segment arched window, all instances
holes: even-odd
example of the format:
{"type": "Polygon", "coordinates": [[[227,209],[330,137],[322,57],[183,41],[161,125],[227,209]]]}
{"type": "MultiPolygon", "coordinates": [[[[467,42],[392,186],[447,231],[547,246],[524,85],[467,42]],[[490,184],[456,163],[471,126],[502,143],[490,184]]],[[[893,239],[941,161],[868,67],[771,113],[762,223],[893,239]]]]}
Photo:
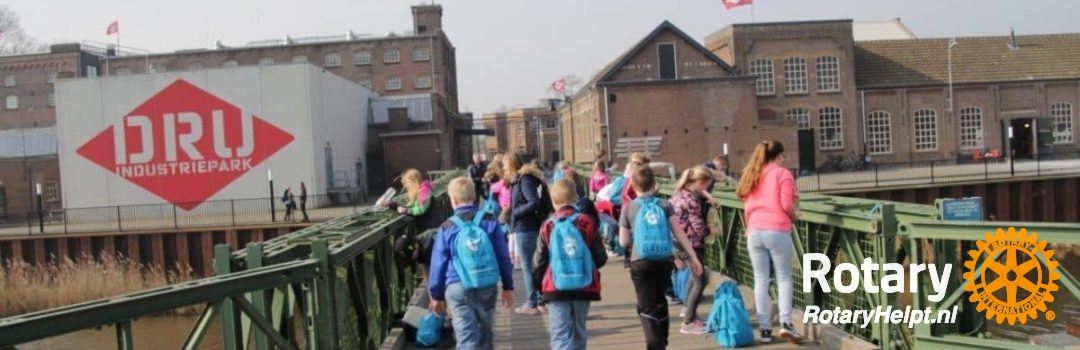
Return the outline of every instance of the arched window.
{"type": "Polygon", "coordinates": [[[980,107],[966,107],[961,109],[959,114],[960,130],[960,145],[961,149],[979,149],[983,148],[982,124],[982,112],[980,107]]]}
{"type": "Polygon", "coordinates": [[[1050,113],[1053,123],[1053,136],[1055,144],[1064,144],[1073,142],[1072,129],[1072,104],[1065,102],[1058,102],[1050,106],[1050,113]]]}
{"type": "Polygon", "coordinates": [[[866,117],[867,135],[867,146],[869,154],[887,154],[892,152],[891,145],[891,116],[888,112],[882,111],[870,112],[866,117]]]}
{"type": "Polygon", "coordinates": [[[819,110],[819,148],[824,150],[843,149],[842,113],[840,108],[836,107],[824,107],[819,110]]]}
{"type": "Polygon", "coordinates": [[[817,84],[817,88],[819,92],[833,92],[840,91],[839,64],[839,58],[832,56],[823,56],[817,58],[816,62],[817,84]]]}
{"type": "Polygon", "coordinates": [[[916,151],[932,151],[937,150],[937,124],[936,111],[931,109],[922,109],[914,112],[914,139],[916,151]]]}
{"type": "Polygon", "coordinates": [[[750,63],[750,75],[757,76],[756,85],[756,91],[757,95],[771,95],[775,94],[774,74],[773,61],[770,59],[756,59],[750,63]]]}
{"type": "Polygon", "coordinates": [[[806,62],[803,58],[795,57],[785,59],[784,64],[785,93],[791,94],[794,93],[807,93],[807,71],[806,62]]]}
{"type": "Polygon", "coordinates": [[[795,123],[797,129],[801,130],[806,129],[810,129],[809,111],[803,108],[791,108],[786,113],[786,117],[795,123]]]}

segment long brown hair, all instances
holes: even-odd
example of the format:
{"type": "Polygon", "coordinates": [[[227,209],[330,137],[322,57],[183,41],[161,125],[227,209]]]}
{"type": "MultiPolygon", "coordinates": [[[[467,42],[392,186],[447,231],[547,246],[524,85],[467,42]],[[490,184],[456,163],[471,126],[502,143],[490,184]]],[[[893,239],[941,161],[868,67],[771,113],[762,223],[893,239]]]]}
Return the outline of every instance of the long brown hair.
{"type": "Polygon", "coordinates": [[[498,181],[503,178],[503,164],[501,160],[493,160],[488,166],[485,172],[484,177],[493,183],[498,181]]]}
{"type": "Polygon", "coordinates": [[[778,141],[770,139],[759,143],[755,148],[747,165],[744,167],[741,179],[737,189],[736,194],[740,199],[744,199],[750,195],[754,190],[759,182],[762,170],[765,165],[773,161],[783,153],[784,149],[782,144],[778,141]]]}
{"type": "Polygon", "coordinates": [[[691,183],[695,183],[708,180],[713,180],[713,176],[710,170],[703,165],[699,165],[684,171],[679,179],[676,183],[676,190],[684,190],[691,183]]]}
{"type": "Polygon", "coordinates": [[[515,182],[518,177],[518,172],[524,165],[524,164],[520,156],[515,152],[509,152],[503,156],[503,162],[504,166],[510,166],[512,170],[503,174],[503,178],[509,183],[515,182]]]}

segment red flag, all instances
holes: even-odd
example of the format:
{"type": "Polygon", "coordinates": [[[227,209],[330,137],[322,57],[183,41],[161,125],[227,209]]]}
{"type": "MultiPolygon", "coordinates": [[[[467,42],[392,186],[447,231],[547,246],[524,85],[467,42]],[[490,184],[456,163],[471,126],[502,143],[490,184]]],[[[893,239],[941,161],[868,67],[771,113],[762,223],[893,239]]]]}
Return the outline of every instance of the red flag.
{"type": "Polygon", "coordinates": [[[561,93],[565,91],[566,82],[564,78],[556,81],[552,83],[552,89],[556,92],[561,93]]]}
{"type": "Polygon", "coordinates": [[[106,35],[118,34],[119,30],[119,25],[118,20],[113,20],[115,21],[110,24],[109,24],[106,31],[106,35]]]}
{"type": "Polygon", "coordinates": [[[723,3],[726,9],[730,9],[741,6],[748,5],[752,5],[753,1],[754,0],[722,0],[723,3]]]}

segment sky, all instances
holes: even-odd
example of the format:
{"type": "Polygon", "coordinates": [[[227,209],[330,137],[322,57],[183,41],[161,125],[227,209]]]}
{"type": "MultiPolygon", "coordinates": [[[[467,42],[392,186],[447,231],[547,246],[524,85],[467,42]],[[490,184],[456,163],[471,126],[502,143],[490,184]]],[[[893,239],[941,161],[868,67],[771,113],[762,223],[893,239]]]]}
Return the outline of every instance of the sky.
{"type": "MultiPolygon", "coordinates": [[[[548,85],[563,76],[576,76],[586,80],[666,19],[702,43],[707,35],[732,23],[842,19],[861,21],[883,21],[898,17],[919,37],[1006,35],[1012,25],[1018,35],[1029,34],[1080,32],[1080,22],[1074,18],[1080,11],[1080,0],[1017,0],[755,0],[755,5],[725,10],[720,0],[435,0],[444,7],[443,28],[456,48],[460,109],[480,115],[507,106],[535,105],[548,95],[548,85]]],[[[212,47],[216,39],[229,46],[265,39],[343,34],[348,30],[378,35],[412,30],[411,6],[422,1],[384,0],[193,0],[177,1],[145,0],[5,0],[21,17],[25,31],[45,43],[80,41],[113,42],[115,38],[105,36],[105,28],[115,19],[119,20],[121,45],[161,52],[212,47]]]]}

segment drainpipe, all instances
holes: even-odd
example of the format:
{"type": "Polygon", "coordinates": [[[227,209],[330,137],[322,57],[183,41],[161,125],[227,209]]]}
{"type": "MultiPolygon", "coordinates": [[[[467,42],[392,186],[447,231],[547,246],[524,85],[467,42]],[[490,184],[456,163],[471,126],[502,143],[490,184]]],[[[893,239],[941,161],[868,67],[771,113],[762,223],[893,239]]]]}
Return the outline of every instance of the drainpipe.
{"type": "Polygon", "coordinates": [[[605,129],[607,162],[610,167],[613,156],[613,150],[611,144],[611,130],[609,108],[609,102],[608,89],[605,85],[603,89],[603,94],[602,98],[604,102],[604,114],[606,130],[605,129]]]}
{"type": "Polygon", "coordinates": [[[862,152],[864,156],[868,154],[867,135],[867,128],[865,106],[865,90],[859,90],[859,94],[860,104],[859,108],[860,118],[858,118],[861,125],[861,133],[860,138],[862,145],[862,152]]]}

